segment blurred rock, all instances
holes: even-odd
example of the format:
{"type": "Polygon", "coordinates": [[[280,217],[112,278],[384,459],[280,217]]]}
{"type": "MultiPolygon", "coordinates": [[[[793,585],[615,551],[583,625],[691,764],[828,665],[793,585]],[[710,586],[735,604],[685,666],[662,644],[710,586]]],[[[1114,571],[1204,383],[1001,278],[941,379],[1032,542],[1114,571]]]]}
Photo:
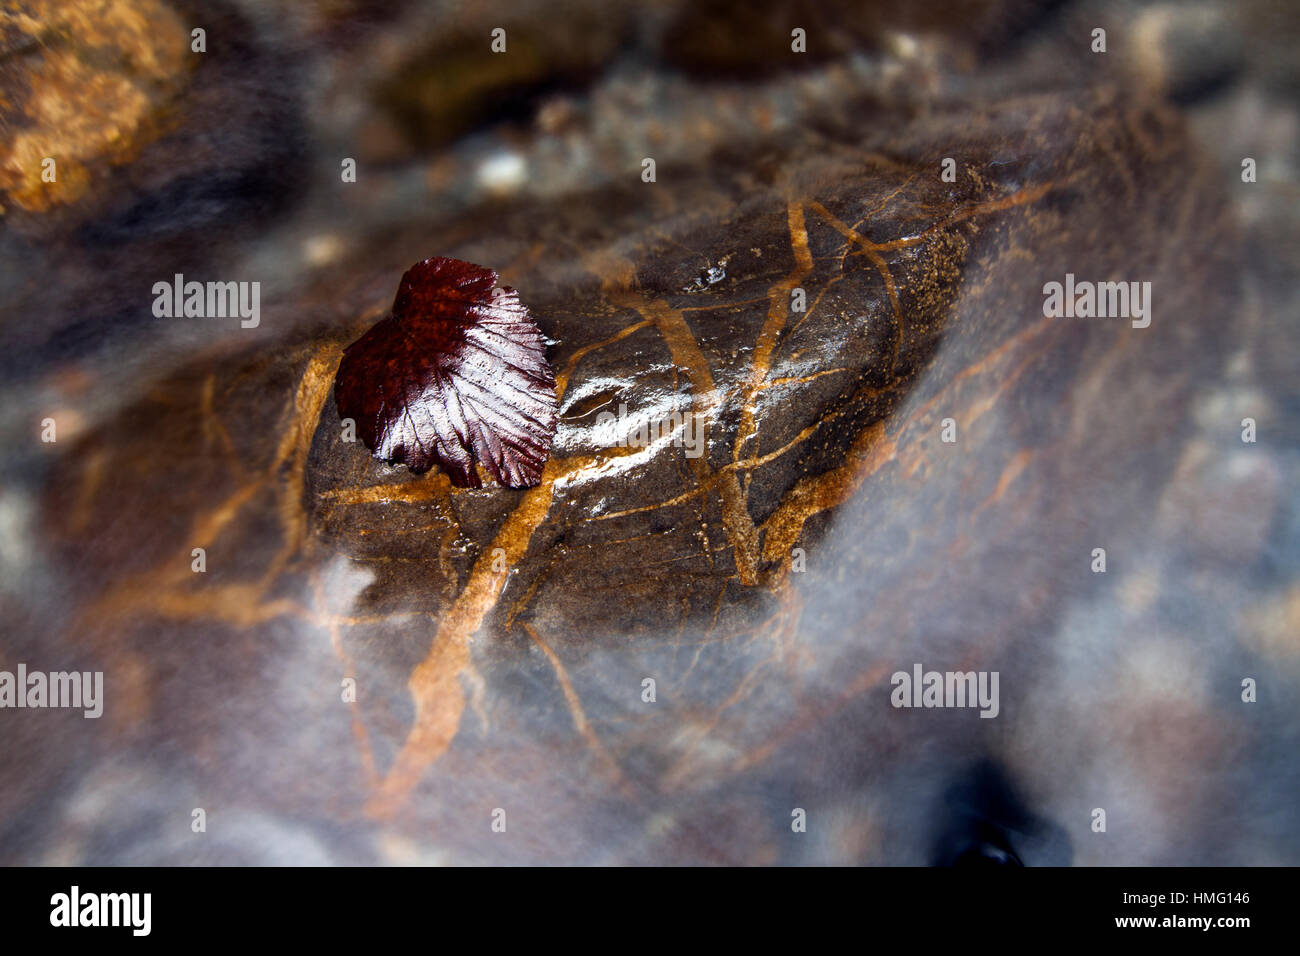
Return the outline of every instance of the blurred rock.
{"type": "MultiPolygon", "coordinates": [[[[1276,9],[1253,1],[1236,21],[1244,52],[1204,47],[1225,15],[1203,3],[966,3],[889,6],[778,4],[378,4],[249,1],[168,9],[209,31],[204,60],[143,82],[172,125],[123,127],[139,154],[121,164],[86,137],[89,187],[73,204],[8,209],[0,246],[6,349],[0,352],[1,499],[3,660],[104,669],[109,703],[101,722],[62,713],[1,714],[0,851],[6,862],[539,862],[922,863],[932,858],[946,787],[971,760],[992,759],[1048,838],[1009,843],[1027,863],[1214,863],[1300,860],[1300,831],[1277,824],[1295,803],[1293,599],[1300,558],[1295,312],[1296,111],[1285,82],[1296,61],[1276,9]],[[541,489],[465,491],[379,463],[344,437],[331,392],[338,352],[387,312],[401,272],[433,253],[494,266],[539,316],[562,387],[562,422],[541,489]],[[1001,716],[892,709],[889,673],[915,664],[1001,673],[1001,716]],[[175,274],[262,281],[262,325],[152,318],[150,285],[175,274]],[[1065,276],[1153,282],[1154,321],[1043,318],[1043,283],[1065,276]],[[708,428],[699,458],[670,439],[642,449],[599,417],[624,403],[634,421],[685,411],[708,428]],[[186,828],[198,793],[222,831],[203,843],[186,828]],[[1243,716],[1239,679],[1268,669],[1258,709],[1243,716]],[[809,54],[793,62],[786,16],[808,17],[809,54]],[[1087,829],[1099,800],[1116,810],[1105,841],[1087,829]],[[507,807],[514,841],[493,838],[489,808],[507,807]],[[1238,422],[1259,415],[1260,443],[1242,446],[1238,422]],[[1260,182],[1240,182],[1241,155],[1260,159],[1260,182]],[[1109,28],[1110,53],[1089,52],[1089,30],[1109,28]],[[809,809],[808,834],[790,832],[791,808],[809,809]],[[47,414],[60,420],[58,443],[37,439],[47,414]],[[490,52],[493,27],[506,28],[509,54],[490,52]],[[342,158],[359,159],[356,183],[340,181],[342,158]],[[1105,575],[1088,566],[1097,546],[1110,555],[1105,575]]],[[[45,56],[10,29],[7,80],[39,75],[45,56]]]]}
{"type": "Polygon", "coordinates": [[[177,97],[187,88],[196,62],[189,54],[189,30],[179,14],[160,0],[92,2],[85,0],[32,0],[8,7],[0,22],[0,128],[7,134],[0,148],[0,195],[5,205],[34,214],[79,202],[93,190],[103,190],[108,169],[136,160],[145,146],[163,134],[173,121],[169,113],[177,97]],[[44,181],[42,162],[48,156],[56,161],[55,182],[44,181]]]}

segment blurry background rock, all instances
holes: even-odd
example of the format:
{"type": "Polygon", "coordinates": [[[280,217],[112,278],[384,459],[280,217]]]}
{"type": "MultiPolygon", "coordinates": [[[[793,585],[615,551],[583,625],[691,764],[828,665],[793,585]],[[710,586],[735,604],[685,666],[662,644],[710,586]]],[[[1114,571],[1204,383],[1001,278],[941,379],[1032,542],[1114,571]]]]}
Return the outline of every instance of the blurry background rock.
{"type": "Polygon", "coordinates": [[[109,702],[100,722],[64,712],[0,711],[0,862],[928,862],[971,761],[985,757],[1040,827],[1016,852],[1028,863],[1297,863],[1300,648],[1300,282],[1300,26],[1290,3],[968,0],[928,3],[666,1],[662,3],[10,0],[0,13],[0,620],[0,668],[104,669],[109,702]],[[621,478],[616,467],[560,488],[463,661],[433,640],[486,552],[509,536],[515,493],[451,494],[336,443],[328,358],[386,311],[403,269],[435,253],[483,261],[520,289],[573,373],[556,455],[600,456],[586,417],[618,398],[667,411],[701,376],[650,327],[579,355],[619,329],[678,313],[718,393],[709,458],[697,467],[662,450],[621,478]],[[1153,327],[1143,331],[1059,320],[1040,352],[1024,351],[1042,283],[1091,266],[1113,279],[1157,278],[1153,327]],[[887,704],[889,672],[917,663],[1002,670],[1003,716],[893,711],[887,704]],[[815,317],[775,337],[772,392],[743,403],[770,300],[796,265],[786,199],[806,216],[815,317]],[[261,325],[155,318],[150,287],[174,276],[262,282],[261,325]],[[828,216],[877,241],[919,233],[968,207],[1058,179],[1039,205],[938,228],[933,241],[887,254],[910,326],[895,329],[883,274],[828,216]],[[407,781],[393,768],[421,721],[455,734],[445,752],[407,781]],[[929,400],[954,403],[961,458],[928,446],[929,400]],[[488,812],[507,805],[518,841],[491,840],[488,812]],[[752,469],[726,458],[753,414],[752,469]],[[809,552],[804,576],[768,544],[795,541],[809,552]],[[741,473],[741,510],[719,498],[728,475],[741,473]],[[930,178],[946,155],[960,159],[959,183],[930,178]],[[642,677],[659,677],[659,709],[639,703],[642,677]],[[212,842],[188,829],[197,805],[208,807],[212,842]],[[359,677],[359,704],[338,702],[341,677],[359,677]],[[189,550],[207,544],[209,572],[191,577],[189,550]],[[1110,808],[1110,834],[1088,831],[1094,806],[1110,808]],[[407,688],[417,671],[437,677],[423,701],[407,688]],[[809,808],[809,833],[790,834],[791,807],[809,808]],[[1087,572],[1090,549],[1110,551],[1107,575],[1087,572]],[[1258,705],[1238,702],[1245,676],[1261,681],[1258,705]],[[1242,418],[1258,420],[1259,442],[1241,443],[1242,418]],[[44,418],[57,420],[58,442],[40,442],[44,418]],[[643,158],[656,159],[657,182],[640,182],[643,158]],[[902,362],[881,364],[896,330],[902,362]]]}

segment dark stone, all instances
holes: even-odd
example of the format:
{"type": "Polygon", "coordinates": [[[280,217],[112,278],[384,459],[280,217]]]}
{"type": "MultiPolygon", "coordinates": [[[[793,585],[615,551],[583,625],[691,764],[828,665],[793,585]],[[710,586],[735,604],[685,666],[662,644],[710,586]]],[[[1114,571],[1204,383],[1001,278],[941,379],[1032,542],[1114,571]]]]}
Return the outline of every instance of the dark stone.
{"type": "MultiPolygon", "coordinates": [[[[398,175],[372,169],[345,201],[322,185],[297,220],[285,205],[262,227],[198,185],[211,180],[258,204],[255,148],[297,93],[244,123],[228,181],[204,162],[142,179],[130,198],[49,233],[89,251],[25,278],[24,312],[52,316],[6,358],[34,383],[0,382],[6,414],[23,417],[5,488],[31,505],[17,569],[0,595],[9,655],[105,670],[110,703],[102,720],[2,713],[0,829],[5,860],[103,862],[921,863],[934,860],[953,775],[987,754],[1002,782],[975,788],[983,816],[955,837],[956,856],[1024,862],[1239,862],[1248,849],[1293,859],[1295,834],[1274,835],[1270,815],[1293,798],[1281,711],[1250,722],[1236,704],[1237,676],[1293,660],[1279,635],[1294,618],[1294,529],[1283,491],[1297,464],[1284,436],[1245,470],[1179,467],[1197,441],[1242,452],[1231,422],[1199,420],[1239,346],[1265,373],[1245,402],[1294,408],[1280,338],[1240,307],[1245,260],[1225,178],[1175,108],[1108,62],[1082,80],[1057,55],[1079,39],[1070,16],[1016,3],[918,25],[912,12],[846,29],[843,53],[879,57],[880,82],[845,78],[839,60],[766,75],[738,48],[675,46],[683,60],[647,60],[676,29],[697,38],[722,6],[680,4],[665,16],[614,20],[583,49],[544,56],[518,77],[471,77],[460,43],[489,44],[478,23],[412,31],[418,10],[369,23],[399,54],[348,103],[370,109],[376,88],[416,159],[398,175]],[[343,440],[333,390],[342,349],[385,316],[403,270],[433,254],[486,264],[517,290],[547,338],[560,401],[559,427],[538,488],[457,489],[439,469],[417,476],[343,440]],[[703,103],[736,101],[746,133],[661,129],[657,183],[614,163],[577,192],[552,194],[534,182],[487,200],[471,188],[484,143],[535,157],[564,135],[599,143],[592,90],[555,134],[528,130],[496,107],[554,82],[594,83],[629,33],[640,37],[619,69],[747,77],[745,83],[690,86],[703,103]],[[279,284],[255,330],[156,323],[132,340],[110,326],[147,308],[147,281],[219,261],[197,223],[232,224],[231,255],[336,232],[343,252],[314,270],[287,253],[256,259],[279,284]],[[890,673],[924,666],[1002,673],[1001,716],[892,708],[890,673]],[[1043,318],[1044,284],[1065,277],[1152,282],[1153,320],[1043,318]],[[688,413],[708,426],[699,458],[668,440],[643,450],[616,443],[640,419],[688,413]],[[60,401],[83,414],[80,432],[32,451],[31,424],[60,401]],[[1207,498],[1229,509],[1233,490],[1259,492],[1247,526],[1228,536],[1197,511],[1207,498]],[[197,805],[226,821],[210,843],[165,835],[197,805]],[[1086,813],[1101,802],[1131,831],[1092,840],[1086,813]],[[74,362],[44,336],[71,327],[89,336],[74,362]],[[982,62],[992,35],[1013,39],[1025,58],[982,62]],[[901,60],[883,36],[918,33],[921,53],[901,60]],[[489,826],[498,806],[521,839],[496,839],[489,826]],[[1243,569],[1264,566],[1277,576],[1247,593],[1243,569]],[[450,76],[468,79],[443,102],[427,92],[450,76]],[[1112,570],[1089,573],[1090,549],[1105,545],[1112,570]],[[1022,841],[1014,828],[1032,817],[1044,842],[1022,841]],[[809,833],[791,833],[792,809],[808,810],[809,833]],[[791,312],[792,288],[806,291],[808,311],[791,312]],[[343,679],[356,679],[357,702],[341,701],[343,679]],[[190,570],[195,547],[206,549],[206,573],[190,570]],[[626,404],[630,424],[603,421],[626,404]]],[[[301,55],[344,84],[368,43],[345,48],[328,16],[301,55]]],[[[249,64],[248,98],[273,74],[274,46],[249,64]]],[[[346,140],[322,102],[314,99],[316,131],[346,140]]],[[[334,144],[309,155],[335,177],[334,144]]]]}

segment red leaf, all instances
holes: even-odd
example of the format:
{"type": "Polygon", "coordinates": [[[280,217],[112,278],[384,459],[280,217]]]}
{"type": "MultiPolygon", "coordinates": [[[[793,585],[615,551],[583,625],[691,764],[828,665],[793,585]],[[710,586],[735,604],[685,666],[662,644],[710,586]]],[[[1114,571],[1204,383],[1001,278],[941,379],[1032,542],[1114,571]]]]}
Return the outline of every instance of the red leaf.
{"type": "Polygon", "coordinates": [[[497,272],[452,258],[433,257],[415,265],[403,275],[391,313],[345,350],[336,378],[335,395],[340,417],[354,419],[360,437],[378,459],[406,463],[413,473],[424,473],[437,461],[457,487],[482,487],[474,464],[479,462],[498,483],[515,488],[538,485],[555,429],[558,408],[554,376],[545,356],[545,340],[513,288],[497,288],[497,272]]]}

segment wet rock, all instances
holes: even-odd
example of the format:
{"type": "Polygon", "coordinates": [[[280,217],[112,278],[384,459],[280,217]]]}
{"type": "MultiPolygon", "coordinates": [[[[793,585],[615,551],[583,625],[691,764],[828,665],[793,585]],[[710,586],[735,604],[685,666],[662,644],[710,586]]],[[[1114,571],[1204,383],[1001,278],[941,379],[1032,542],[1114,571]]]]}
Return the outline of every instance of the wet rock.
{"type": "Polygon", "coordinates": [[[1136,48],[1135,53],[1141,74],[1150,87],[1179,102],[1187,102],[1206,97],[1223,88],[1241,67],[1244,54],[1244,45],[1237,19],[1222,8],[1208,3],[1154,4],[1138,12],[1131,29],[1136,48]]]}
{"type": "Polygon", "coordinates": [[[1293,335],[1295,129],[1285,24],[1241,20],[1251,53],[1222,76],[1229,89],[1172,103],[1201,45],[1137,44],[1145,4],[760,5],[730,21],[753,41],[690,46],[723,5],[674,3],[605,11],[588,38],[572,33],[594,6],[369,4],[243,3],[233,46],[214,43],[222,8],[203,7],[211,51],[177,95],[180,123],[123,166],[92,166],[112,186],[0,232],[5,323],[18,332],[0,356],[2,658],[105,671],[105,716],[0,712],[0,855],[19,862],[544,862],[923,863],[934,858],[956,772],[986,757],[1040,825],[1039,839],[1009,843],[1023,863],[1293,862],[1300,848],[1280,821],[1293,803],[1297,519],[1293,335]],[[495,267],[539,319],[561,390],[561,423],[538,489],[455,489],[443,474],[386,467],[348,437],[331,395],[341,349],[385,316],[403,270],[435,253],[495,267]],[[264,280],[261,325],[148,318],[151,283],[174,275],[264,280]],[[890,706],[891,673],[915,666],[1001,674],[1000,716],[890,706]],[[1152,320],[1044,317],[1044,283],[1149,280],[1152,320]],[[808,63],[791,63],[782,9],[810,15],[808,63]],[[500,24],[520,64],[493,62],[488,31],[500,24]],[[1175,83],[1142,75],[1140,53],[1169,57],[1175,83]],[[200,799],[217,830],[203,838],[184,829],[200,799]],[[1105,841],[1088,830],[1098,800],[1115,812],[1105,841]],[[1111,31],[1109,54],[1087,49],[1099,16],[1111,31]],[[1241,152],[1259,157],[1259,183],[1240,182],[1241,152]],[[1259,704],[1240,701],[1241,677],[1260,676],[1259,704]],[[1259,419],[1259,444],[1240,443],[1240,419],[1259,419]],[[339,182],[342,156],[360,159],[356,183],[339,182]],[[490,832],[492,808],[507,812],[509,835],[490,832]],[[57,443],[38,440],[45,416],[58,420],[57,443]],[[639,179],[645,155],[658,159],[657,181],[639,179]]]}
{"type": "Polygon", "coordinates": [[[685,4],[663,34],[662,52],[669,62],[703,76],[750,77],[768,74],[774,69],[807,69],[865,51],[894,51],[910,57],[928,38],[941,42],[947,62],[972,67],[977,57],[996,48],[1004,54],[1017,35],[1043,16],[1052,4],[1030,0],[953,0],[941,3],[913,4],[908,3],[818,2],[811,0],[763,0],[757,3],[740,0],[707,0],[685,4]],[[956,22],[964,26],[959,32],[951,28],[956,22]],[[795,29],[804,31],[802,37],[792,35],[795,29]]]}
{"type": "Polygon", "coordinates": [[[188,56],[189,32],[181,15],[164,3],[63,3],[35,0],[9,9],[0,28],[0,89],[0,125],[7,133],[0,155],[0,197],[6,207],[34,214],[77,203],[104,186],[103,172],[131,161],[169,126],[168,106],[189,84],[193,62],[188,56]]]}
{"type": "MultiPolygon", "coordinates": [[[[810,732],[833,760],[845,725],[815,689],[832,675],[849,687],[874,688],[909,642],[943,632],[945,654],[995,660],[1000,640],[1042,626],[1055,612],[1053,583],[1087,551],[1066,528],[1101,519],[1116,497],[1094,495],[1092,481],[1121,482],[1130,507],[1153,505],[1171,459],[1165,456],[1195,377],[1206,372],[1208,318],[1232,291],[1231,267],[1212,242],[1148,243],[1172,217],[1199,225],[1184,236],[1223,234],[1213,190],[1170,190],[1169,164],[1187,162],[1177,123],[1167,113],[1101,96],[1083,112],[1049,97],[939,111],[901,128],[830,127],[677,172],[669,183],[611,186],[581,201],[533,201],[409,227],[370,244],[362,273],[275,305],[264,321],[331,301],[342,320],[187,366],[60,461],[45,507],[48,535],[86,596],[66,625],[75,643],[142,666],[132,739],[174,741],[203,785],[286,812],[369,817],[411,834],[433,826],[452,853],[481,854],[449,824],[488,792],[520,813],[560,842],[564,805],[588,815],[621,792],[636,796],[606,824],[649,823],[658,807],[687,807],[697,827],[706,793],[739,780],[810,732]],[[382,314],[413,247],[499,265],[550,338],[562,405],[559,432],[539,488],[458,490],[438,471],[422,477],[378,462],[345,436],[330,394],[341,348],[382,314]],[[1163,292],[1149,331],[1115,320],[1044,319],[1042,283],[1065,274],[1149,276],[1163,292]],[[998,579],[944,571],[1001,564],[1020,536],[1050,529],[1010,591],[998,579]],[[866,618],[836,621],[844,602],[820,594],[824,585],[877,595],[866,618]],[[678,423],[646,448],[634,439],[639,420],[678,423]],[[827,535],[842,505],[862,530],[847,541],[827,535]],[[171,673],[179,656],[207,675],[199,688],[171,673]],[[337,683],[350,676],[363,688],[354,707],[339,705],[337,683]],[[818,572],[806,587],[796,568],[796,548],[818,572]],[[725,275],[699,289],[700,272],[726,260],[725,275]],[[657,707],[642,702],[643,679],[658,681],[657,707]],[[955,447],[939,440],[944,418],[960,429],[955,447]],[[945,155],[958,161],[954,183],[937,175],[945,155]],[[687,455],[687,427],[700,429],[699,457],[687,455]],[[927,601],[937,573],[952,601],[927,601]],[[1113,209],[1088,200],[1099,194],[1128,197],[1113,209]],[[206,572],[191,570],[194,547],[206,549],[206,572]]],[[[535,858],[583,859],[592,850],[539,837],[535,858]]],[[[891,746],[888,728],[861,755],[891,746]]]]}
{"type": "Polygon", "coordinates": [[[5,89],[3,124],[14,131],[0,170],[7,206],[0,246],[4,255],[30,264],[0,277],[6,308],[0,320],[24,359],[11,352],[4,359],[9,375],[30,374],[33,355],[80,355],[150,321],[148,290],[154,282],[178,273],[202,274],[235,242],[253,233],[301,190],[302,180],[290,162],[302,151],[302,126],[294,106],[297,88],[291,55],[268,49],[242,15],[226,4],[145,3],[39,3],[7,20],[6,39],[16,54],[5,59],[0,77],[5,89]],[[40,182],[40,156],[56,159],[57,182],[40,182]],[[207,52],[192,50],[191,26],[202,23],[207,52]]]}
{"type": "Polygon", "coordinates": [[[556,17],[552,4],[534,3],[512,4],[508,9],[440,5],[409,15],[405,21],[410,36],[428,37],[430,41],[399,52],[400,62],[383,77],[374,93],[375,106],[394,119],[413,147],[424,149],[443,145],[475,127],[512,118],[528,119],[534,111],[536,97],[543,91],[575,86],[594,77],[631,33],[634,10],[595,3],[566,3],[563,17],[556,17]]]}

